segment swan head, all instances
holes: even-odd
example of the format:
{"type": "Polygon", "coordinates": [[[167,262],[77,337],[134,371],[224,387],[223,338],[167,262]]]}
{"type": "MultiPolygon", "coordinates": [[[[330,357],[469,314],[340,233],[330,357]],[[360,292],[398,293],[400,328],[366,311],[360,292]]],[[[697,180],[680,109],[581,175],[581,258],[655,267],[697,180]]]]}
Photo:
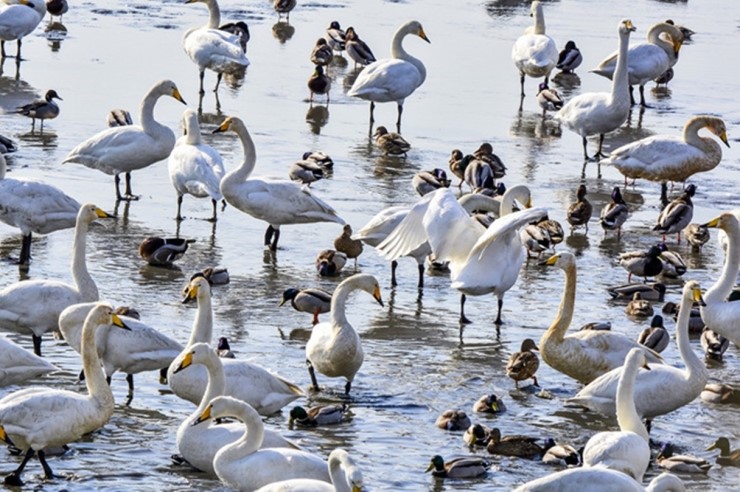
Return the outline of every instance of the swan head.
{"type": "Polygon", "coordinates": [[[701,293],[701,288],[698,282],[694,281],[689,281],[684,285],[683,292],[684,297],[688,299],[693,302],[697,303],[701,306],[706,306],[701,293]]]}
{"type": "Polygon", "coordinates": [[[110,215],[95,205],[91,203],[86,203],[80,207],[77,218],[77,222],[83,222],[88,224],[99,218],[111,218],[111,215],[110,215]]]}
{"type": "Polygon", "coordinates": [[[636,31],[636,27],[635,27],[630,19],[624,19],[620,22],[619,26],[619,30],[620,34],[628,34],[628,33],[636,31]]]}
{"type": "Polygon", "coordinates": [[[651,368],[648,366],[646,353],[644,349],[640,347],[635,347],[630,350],[625,358],[624,367],[642,368],[648,370],[651,368]]]}
{"type": "MultiPolygon", "coordinates": [[[[191,140],[196,140],[200,141],[199,126],[197,112],[190,108],[187,108],[183,113],[182,119],[183,129],[184,135],[191,137],[196,137],[191,140]]],[[[191,138],[188,139],[190,142],[191,138]]]]}
{"type": "Polygon", "coordinates": [[[172,97],[182,103],[187,104],[181,95],[176,85],[173,81],[169,80],[163,80],[157,83],[152,91],[161,95],[168,95],[172,97]]]}
{"type": "Polygon", "coordinates": [[[226,132],[230,130],[237,131],[237,126],[241,125],[243,128],[244,124],[238,117],[228,117],[211,133],[222,133],[226,132]]]}
{"type": "Polygon", "coordinates": [[[206,408],[197,419],[195,419],[191,425],[195,426],[210,419],[217,419],[225,417],[232,417],[236,416],[236,410],[242,410],[261,422],[259,415],[253,407],[244,401],[228,396],[218,396],[212,400],[206,408]]]}
{"type": "Polygon", "coordinates": [[[196,343],[190,347],[190,349],[182,358],[174,373],[175,374],[189,367],[194,364],[203,364],[217,354],[215,353],[207,343],[196,343]]]}
{"type": "Polygon", "coordinates": [[[718,228],[723,230],[726,232],[731,229],[740,227],[740,223],[733,213],[729,212],[725,212],[706,223],[702,225],[702,227],[711,228],[718,228]]]}
{"type": "Polygon", "coordinates": [[[96,304],[87,315],[86,320],[90,320],[94,322],[98,325],[113,326],[127,330],[131,330],[121,319],[110,304],[100,302],[96,304]]]}
{"type": "Polygon", "coordinates": [[[407,33],[414,34],[418,36],[422,39],[429,43],[431,43],[424,30],[420,22],[413,20],[403,25],[400,30],[402,30],[407,33]]]}
{"type": "Polygon", "coordinates": [[[707,116],[708,117],[703,117],[705,123],[705,127],[711,132],[715,135],[729,148],[730,148],[727,136],[726,126],[723,120],[719,118],[707,116]]]}
{"type": "Polygon", "coordinates": [[[190,283],[183,289],[183,294],[182,303],[186,304],[210,294],[210,285],[208,281],[202,273],[197,273],[192,276],[190,283]]]}
{"type": "Polygon", "coordinates": [[[382,306],[384,306],[378,281],[373,275],[367,274],[356,274],[343,282],[351,282],[358,288],[367,292],[372,295],[375,300],[382,306]]]}
{"type": "Polygon", "coordinates": [[[554,255],[550,257],[541,264],[548,266],[556,266],[564,270],[565,270],[571,267],[575,267],[576,263],[575,256],[571,253],[567,251],[563,251],[554,255]]]}
{"type": "Polygon", "coordinates": [[[361,492],[363,489],[363,477],[362,473],[354,461],[344,449],[338,448],[330,453],[328,460],[329,462],[338,461],[344,469],[344,474],[347,481],[351,488],[351,492],[361,492]]]}

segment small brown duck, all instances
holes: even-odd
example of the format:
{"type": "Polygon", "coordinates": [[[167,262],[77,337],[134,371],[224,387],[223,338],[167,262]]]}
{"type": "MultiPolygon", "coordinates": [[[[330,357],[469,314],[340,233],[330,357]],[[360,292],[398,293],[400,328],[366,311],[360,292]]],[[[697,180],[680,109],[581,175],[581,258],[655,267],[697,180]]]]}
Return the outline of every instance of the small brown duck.
{"type": "Polygon", "coordinates": [[[446,462],[440,455],[435,455],[431,460],[430,464],[426,470],[426,472],[432,471],[432,476],[443,478],[474,478],[486,474],[491,465],[490,461],[477,457],[470,457],[456,458],[446,462]]]}
{"type": "Polygon", "coordinates": [[[139,253],[142,258],[146,260],[149,265],[158,266],[171,266],[173,262],[182,257],[188,249],[189,245],[195,242],[195,239],[173,238],[149,237],[140,242],[139,253]]]}
{"type": "Polygon", "coordinates": [[[720,383],[708,383],[700,394],[701,399],[706,402],[718,404],[731,404],[740,405],[740,391],[731,385],[720,383]]]}
{"type": "Polygon", "coordinates": [[[324,170],[325,174],[333,169],[334,163],[329,155],[321,151],[308,151],[303,154],[302,159],[305,160],[309,160],[314,162],[324,170]]]}
{"type": "Polygon", "coordinates": [[[44,99],[39,99],[18,108],[14,113],[30,117],[32,120],[32,130],[35,126],[35,120],[37,119],[41,120],[41,126],[40,130],[43,132],[44,119],[54,119],[60,114],[60,108],[53,99],[63,100],[61,99],[55,90],[48,90],[45,95],[44,99]]]}
{"type": "Polygon", "coordinates": [[[545,450],[536,443],[537,438],[520,435],[511,435],[502,437],[499,428],[493,428],[491,431],[491,438],[488,444],[487,449],[489,453],[493,454],[509,456],[514,456],[532,459],[543,454],[545,450]]]}
{"type": "Polygon", "coordinates": [[[613,188],[611,195],[611,199],[612,201],[603,207],[600,216],[600,222],[606,234],[608,230],[616,230],[618,239],[621,238],[621,227],[625,222],[629,215],[629,210],[626,203],[623,198],[619,186],[613,188]]]}
{"type": "Polygon", "coordinates": [[[531,378],[535,386],[539,386],[535,374],[539,366],[539,359],[536,354],[531,351],[538,349],[535,343],[532,339],[528,338],[522,341],[520,351],[512,354],[508,361],[506,369],[507,376],[514,380],[516,388],[518,389],[518,382],[531,378]]]}
{"type": "Polygon", "coordinates": [[[316,256],[316,267],[320,276],[337,276],[341,270],[345,265],[347,261],[347,254],[331,249],[323,250],[316,256]]]}
{"type": "Polygon", "coordinates": [[[681,195],[669,203],[660,213],[657,220],[657,224],[652,229],[662,234],[664,243],[667,235],[677,233],[677,243],[680,244],[681,238],[680,232],[692,221],[694,207],[691,198],[695,195],[696,187],[694,184],[688,184],[681,195]]]}
{"type": "Polygon", "coordinates": [[[662,315],[654,315],[651,321],[650,327],[645,328],[639,335],[637,341],[641,344],[659,353],[663,351],[668,345],[670,340],[670,336],[663,324],[664,321],[662,315]]]}
{"type": "Polygon", "coordinates": [[[460,179],[458,186],[460,189],[465,180],[465,170],[468,164],[473,157],[470,155],[464,156],[461,150],[457,149],[452,149],[450,157],[448,161],[449,169],[454,175],[460,179]]]}
{"type": "Polygon", "coordinates": [[[487,163],[492,169],[495,179],[503,178],[506,174],[507,168],[499,157],[493,152],[493,148],[491,144],[487,142],[483,142],[473,153],[474,157],[487,163]]]}
{"type": "Polygon", "coordinates": [[[586,198],[587,190],[585,185],[581,184],[576,192],[577,200],[568,207],[567,212],[567,220],[573,229],[584,225],[586,232],[588,232],[588,223],[592,216],[593,212],[593,207],[589,200],[586,198]]]}
{"type": "Polygon", "coordinates": [[[291,11],[295,8],[297,4],[297,0],[273,0],[273,8],[279,15],[278,19],[280,19],[284,13],[286,16],[286,20],[290,21],[289,20],[289,15],[291,11]]]}
{"type": "Polygon", "coordinates": [[[308,78],[307,85],[310,91],[310,96],[309,101],[313,103],[314,94],[326,95],[326,102],[330,102],[330,97],[329,93],[331,86],[331,80],[324,72],[323,66],[316,64],[313,74],[308,78]]]}
{"type": "Polygon", "coordinates": [[[705,358],[717,361],[722,361],[723,355],[729,347],[729,340],[723,336],[706,327],[705,327],[700,336],[700,343],[705,353],[705,358]]]}
{"type": "Polygon", "coordinates": [[[633,297],[633,299],[627,304],[626,311],[628,315],[636,317],[647,317],[653,315],[653,310],[652,306],[649,301],[642,299],[640,292],[636,292],[633,297]]]}
{"type": "Polygon", "coordinates": [[[684,231],[684,234],[688,243],[694,248],[699,249],[710,240],[710,234],[708,228],[703,225],[695,223],[690,223],[684,231]]]}
{"type": "Polygon", "coordinates": [[[473,406],[473,411],[479,413],[497,414],[505,411],[506,409],[505,405],[501,399],[494,394],[489,394],[483,396],[476,401],[473,406]]]}
{"type": "Polygon", "coordinates": [[[435,425],[440,429],[452,431],[463,431],[471,426],[471,420],[464,411],[452,409],[444,412],[437,418],[435,425]]]}
{"type": "Polygon", "coordinates": [[[290,429],[295,424],[306,427],[315,427],[339,424],[346,419],[348,408],[346,404],[329,404],[316,406],[306,409],[301,406],[296,406],[292,408],[290,412],[289,423],[290,429]]]}
{"type": "Polygon", "coordinates": [[[732,451],[730,445],[729,439],[725,437],[720,437],[706,450],[720,449],[720,454],[716,459],[716,463],[722,466],[733,466],[740,467],[740,449],[732,451]]]}
{"type": "Polygon", "coordinates": [[[463,439],[470,448],[477,446],[487,446],[490,436],[491,429],[484,425],[480,424],[473,424],[466,430],[463,436],[463,439]]]}
{"type": "Polygon", "coordinates": [[[357,259],[363,251],[363,245],[362,241],[351,237],[353,232],[351,227],[348,223],[343,226],[343,232],[335,239],[333,244],[336,251],[344,253],[348,259],[354,259],[355,265],[355,270],[357,267],[357,259]]]}
{"type": "Polygon", "coordinates": [[[374,134],[377,147],[386,155],[402,155],[405,157],[411,146],[399,133],[394,132],[390,132],[383,126],[378,126],[374,134]]]}
{"type": "Polygon", "coordinates": [[[324,290],[311,288],[301,290],[294,288],[284,290],[282,300],[279,306],[283,306],[286,302],[290,301],[293,308],[297,311],[313,314],[313,326],[319,322],[318,315],[329,312],[331,307],[331,301],[332,295],[324,290]]]}
{"type": "Polygon", "coordinates": [[[321,37],[323,38],[318,38],[311,53],[310,57],[310,61],[316,66],[320,66],[324,67],[328,65],[331,61],[333,56],[333,51],[329,46],[325,38],[321,37]]]}

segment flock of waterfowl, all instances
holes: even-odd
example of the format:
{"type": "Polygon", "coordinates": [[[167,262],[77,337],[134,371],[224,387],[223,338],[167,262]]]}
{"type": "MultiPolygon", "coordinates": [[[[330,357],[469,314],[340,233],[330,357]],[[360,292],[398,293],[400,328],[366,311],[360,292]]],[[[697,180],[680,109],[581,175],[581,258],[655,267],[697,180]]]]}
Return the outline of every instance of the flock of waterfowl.
{"type": "MultiPolygon", "coordinates": [[[[524,295],[510,303],[503,301],[531,263],[562,270],[564,277],[560,305],[554,320],[538,341],[525,337],[504,366],[516,394],[553,397],[537,383],[541,362],[584,386],[562,403],[616,419],[619,429],[592,434],[582,449],[550,439],[513,434],[471,419],[461,407],[445,411],[435,420],[438,429],[459,434],[471,452],[484,448],[490,456],[478,454],[444,460],[450,450],[434,450],[427,471],[440,478],[465,479],[486,476],[500,455],[559,466],[560,470],[519,486],[518,490],[684,490],[683,474],[708,474],[713,466],[740,466],[740,453],[718,428],[708,431],[721,453],[715,463],[677,452],[675,444],[651,440],[651,422],[697,400],[737,405],[739,389],[709,383],[710,371],[691,346],[690,335],[698,332],[707,358],[720,362],[731,343],[740,346],[740,306],[737,283],[740,260],[740,211],[719,211],[706,223],[693,222],[694,201],[701,185],[693,182],[669,200],[667,182],[682,183],[716,167],[723,158],[718,142],[697,132],[707,129],[729,147],[725,124],[719,116],[695,115],[685,125],[682,137],[653,135],[604,153],[604,137],[624,124],[636,103],[631,90],[637,84],[644,111],[646,83],[667,78],[690,31],[668,20],[651,26],[645,43],[629,44],[636,25],[626,18],[617,25],[618,50],[592,71],[612,80],[611,93],[583,93],[565,100],[549,82],[554,69],[573,76],[584,58],[572,39],[561,52],[546,31],[543,3],[531,3],[533,25],[513,43],[511,57],[520,78],[520,107],[523,111],[527,78],[543,79],[536,97],[543,114],[582,137],[584,161],[614,166],[627,179],[661,182],[661,212],[657,211],[649,247],[614,258],[627,273],[627,283],[610,287],[608,295],[626,302],[626,315],[645,320],[645,330],[633,337],[611,330],[611,323],[592,323],[578,331],[569,331],[576,307],[578,255],[554,247],[565,240],[563,228],[537,201],[537,190],[523,184],[503,185],[508,168],[487,141],[471,154],[453,149],[448,171],[460,179],[457,194],[444,168],[418,172],[410,185],[421,197],[412,204],[379,208],[367,223],[353,231],[333,206],[316,196],[309,185],[332,175],[335,162],[321,151],[307,151],[279,178],[253,176],[258,163],[256,145],[245,120],[234,114],[221,119],[210,133],[234,132],[241,147],[241,161],[229,171],[218,151],[203,139],[201,112],[187,108],[182,115],[182,137],[154,117],[155,104],[164,95],[186,104],[175,82],[166,79],[154,84],[143,97],[137,124],[126,110],[110,110],[107,128],[77,144],[60,163],[79,164],[115,177],[116,201],[134,201],[130,173],[166,160],[176,202],[176,222],[181,223],[184,195],[209,200],[213,224],[227,211],[268,223],[262,243],[267,253],[276,255],[282,226],[326,222],[344,226],[315,260],[318,277],[343,277],[332,293],[316,287],[286,287],[280,303],[314,316],[305,348],[307,380],[295,383],[261,365],[234,354],[224,336],[214,345],[213,286],[230,282],[228,270],[212,266],[192,275],[182,293],[182,302],[197,304],[189,340],[182,344],[141,320],[136,309],[101,301],[97,285],[87,266],[87,234],[91,223],[111,216],[93,203],[81,204],[56,187],[42,181],[6,177],[6,158],[0,153],[0,221],[20,230],[23,238],[18,262],[25,271],[31,263],[32,235],[73,228],[71,283],[37,278],[13,283],[0,290],[0,329],[29,338],[33,352],[0,336],[0,387],[10,387],[0,394],[0,439],[24,458],[5,478],[5,485],[21,486],[26,465],[36,456],[48,481],[60,478],[50,467],[50,457],[106,425],[117,409],[109,382],[116,372],[127,374],[127,406],[134,400],[134,375],[154,370],[178,399],[198,406],[177,428],[175,463],[201,471],[235,490],[354,491],[363,489],[362,467],[352,450],[335,449],[325,458],[305,449],[262,421],[299,399],[325,394],[339,402],[293,407],[289,412],[289,428],[344,425],[354,403],[353,382],[366,361],[362,335],[346,317],[350,293],[363,290],[385,308],[379,280],[370,273],[345,274],[353,260],[356,272],[371,249],[391,264],[391,286],[396,289],[398,260],[408,256],[417,260],[420,299],[427,267],[449,275],[450,287],[459,293],[459,338],[471,320],[465,311],[468,296],[496,296],[495,332],[515,329],[516,311],[529,301],[524,295]],[[80,357],[86,392],[35,385],[13,387],[40,377],[52,382],[58,368],[43,356],[42,339],[56,331],[80,357]],[[677,250],[682,238],[698,251],[716,228],[725,262],[714,285],[699,285],[677,250]],[[671,367],[660,354],[673,343],[663,321],[675,316],[676,344],[685,368],[671,367]],[[653,316],[653,303],[665,301],[667,281],[678,287],[685,275],[678,304],[666,302],[662,314],[653,316]],[[643,478],[652,466],[667,470],[644,487],[643,478]],[[598,136],[598,150],[591,158],[587,152],[587,138],[598,136]],[[330,378],[341,378],[344,386],[335,391],[330,378]],[[121,173],[126,179],[124,194],[119,190],[121,173]]],[[[400,132],[404,103],[427,79],[426,65],[403,48],[404,39],[412,35],[431,42],[419,21],[402,22],[391,39],[391,58],[377,58],[353,28],[332,20],[309,54],[315,69],[307,83],[311,105],[315,94],[330,96],[332,63],[345,52],[360,69],[346,96],[370,101],[370,138],[383,158],[405,162],[414,147],[400,132]],[[374,124],[375,104],[396,103],[396,132],[374,124]]],[[[208,23],[183,33],[182,48],[198,69],[201,105],[206,71],[216,72],[215,93],[224,77],[245,77],[250,30],[244,21],[223,25],[217,0],[186,0],[208,6],[208,23]]],[[[573,234],[588,235],[595,223],[619,241],[632,212],[619,185],[596,217],[585,183],[579,185],[565,215],[573,234]]],[[[0,9],[0,41],[16,41],[19,62],[22,42],[48,13],[67,13],[66,2],[7,2],[0,9]]],[[[194,239],[150,237],[140,242],[139,255],[150,267],[169,268],[186,254],[194,239]]],[[[60,116],[57,91],[48,89],[45,98],[17,108],[16,114],[31,118],[32,129],[60,116]]],[[[486,393],[471,407],[476,417],[494,419],[507,410],[500,396],[486,393]]],[[[274,0],[274,10],[288,21],[297,1],[274,0]]],[[[17,150],[13,141],[2,142],[7,151],[17,150]]]]}

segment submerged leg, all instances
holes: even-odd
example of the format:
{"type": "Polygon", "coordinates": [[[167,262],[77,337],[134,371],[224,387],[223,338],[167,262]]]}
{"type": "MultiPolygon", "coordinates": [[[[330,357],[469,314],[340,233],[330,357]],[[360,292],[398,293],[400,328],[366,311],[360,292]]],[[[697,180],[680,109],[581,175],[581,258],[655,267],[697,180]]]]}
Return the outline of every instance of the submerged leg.
{"type": "Polygon", "coordinates": [[[312,325],[315,325],[319,323],[318,315],[320,314],[320,309],[318,308],[316,308],[313,313],[313,316],[312,325]]]}
{"type": "Polygon", "coordinates": [[[424,287],[424,275],[425,267],[423,263],[422,263],[418,265],[418,271],[419,275],[418,282],[418,288],[421,288],[420,289],[424,287]]]}
{"type": "Polygon", "coordinates": [[[22,239],[22,244],[19,262],[20,265],[27,265],[30,263],[31,255],[30,256],[32,234],[30,232],[28,235],[24,235],[22,239]]]}
{"type": "Polygon", "coordinates": [[[629,87],[630,97],[630,99],[631,105],[635,105],[636,103],[634,99],[633,91],[633,87],[631,84],[629,87]]]}
{"type": "Polygon", "coordinates": [[[644,85],[640,85],[639,87],[640,97],[640,105],[644,108],[649,108],[652,107],[648,105],[645,101],[644,90],[644,85]]]}
{"type": "Polygon", "coordinates": [[[370,121],[371,133],[372,131],[372,127],[374,123],[374,113],[375,105],[374,101],[371,101],[370,108],[370,121]]]}
{"type": "Polygon", "coordinates": [[[120,187],[119,189],[120,183],[120,178],[119,174],[115,174],[114,176],[114,180],[116,191],[116,201],[120,201],[124,199],[120,192],[120,187]]]}
{"type": "Polygon", "coordinates": [[[178,195],[177,200],[177,212],[176,219],[177,221],[181,221],[184,219],[181,215],[181,207],[183,200],[183,195],[178,195]]]}
{"type": "Polygon", "coordinates": [[[320,391],[320,389],[315,375],[315,371],[313,366],[311,362],[307,358],[306,363],[311,381],[312,382],[312,386],[315,391],[320,391]]]}
{"type": "Polygon", "coordinates": [[[222,74],[220,71],[217,75],[217,81],[215,86],[213,92],[217,92],[221,81],[222,79],[222,74]]]}
{"type": "Polygon", "coordinates": [[[600,134],[599,137],[599,143],[597,152],[594,157],[598,161],[600,158],[607,157],[602,151],[604,138],[605,134],[600,134]]]}
{"type": "Polygon", "coordinates": [[[134,394],[134,379],[133,374],[127,374],[126,376],[126,380],[128,384],[128,392],[125,404],[125,406],[129,406],[133,398],[134,394]]]}
{"type": "Polygon", "coordinates": [[[525,74],[522,72],[520,72],[520,79],[521,91],[520,95],[522,99],[525,97],[524,88],[525,78],[525,74]]]}
{"type": "Polygon", "coordinates": [[[273,252],[277,250],[278,241],[280,236],[280,229],[276,228],[272,228],[274,229],[274,238],[270,247],[271,251],[273,251],[273,252]]]}
{"type": "Polygon", "coordinates": [[[351,389],[352,381],[347,381],[345,385],[345,395],[349,395],[351,389]]]}
{"type": "Polygon", "coordinates": [[[23,60],[22,59],[21,52],[21,48],[22,42],[20,37],[17,41],[17,50],[16,59],[19,61],[23,60]]]}
{"type": "Polygon", "coordinates": [[[15,470],[5,477],[4,481],[5,485],[17,486],[21,486],[25,483],[21,480],[21,475],[28,461],[34,456],[35,452],[34,450],[29,448],[24,457],[20,465],[15,470]]]}
{"type": "Polygon", "coordinates": [[[661,204],[661,210],[665,208],[669,203],[669,201],[667,197],[667,183],[662,181],[661,186],[661,194],[660,198],[661,204]]]}
{"type": "Polygon", "coordinates": [[[395,287],[397,286],[396,275],[396,271],[398,264],[397,260],[393,260],[391,264],[391,287],[395,287]]]}
{"type": "Polygon", "coordinates": [[[217,200],[213,199],[212,200],[212,217],[208,220],[212,222],[216,222],[217,220],[217,204],[218,204],[217,200]]]}
{"type": "Polygon", "coordinates": [[[497,317],[494,323],[498,325],[504,324],[503,323],[501,319],[501,314],[503,303],[503,299],[499,297],[498,302],[498,306],[497,317]]]}
{"type": "Polygon", "coordinates": [[[33,334],[32,337],[33,344],[34,348],[34,352],[37,356],[41,357],[42,356],[41,351],[41,340],[42,342],[41,336],[40,336],[33,334]]]}
{"type": "Polygon", "coordinates": [[[464,307],[466,300],[466,296],[465,294],[461,294],[460,307],[460,317],[459,322],[462,324],[468,324],[472,322],[465,316],[464,311],[464,307]]]}

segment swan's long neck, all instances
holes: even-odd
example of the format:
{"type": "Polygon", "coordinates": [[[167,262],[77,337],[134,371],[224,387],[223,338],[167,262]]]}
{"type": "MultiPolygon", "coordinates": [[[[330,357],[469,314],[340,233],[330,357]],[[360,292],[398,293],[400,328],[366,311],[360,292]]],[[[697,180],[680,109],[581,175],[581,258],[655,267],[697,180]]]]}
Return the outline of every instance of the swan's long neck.
{"type": "Polygon", "coordinates": [[[329,473],[336,492],[352,492],[347,479],[343,461],[341,456],[330,455],[328,462],[329,473]]]}
{"type": "Polygon", "coordinates": [[[616,411],[618,423],[621,431],[626,431],[633,432],[643,437],[648,444],[649,436],[636,410],[634,399],[634,388],[636,379],[640,366],[635,358],[641,354],[630,354],[625,362],[622,374],[617,385],[616,404],[616,411]]]}
{"type": "Polygon", "coordinates": [[[141,126],[147,134],[155,134],[163,128],[168,128],[154,120],[154,107],[160,96],[157,94],[150,91],[141,102],[140,109],[140,118],[141,126]]]}
{"type": "Polygon", "coordinates": [[[6,175],[7,169],[7,164],[5,158],[0,153],[0,180],[4,179],[6,175]]]}
{"type": "Polygon", "coordinates": [[[534,22],[533,26],[534,28],[533,34],[541,35],[545,35],[545,23],[542,5],[538,5],[533,14],[534,22]]]}
{"type": "Polygon", "coordinates": [[[337,331],[348,324],[345,309],[347,299],[350,293],[356,288],[352,282],[340,284],[332,294],[331,307],[330,311],[331,313],[331,319],[332,325],[337,331]]]}
{"type": "MultiPolygon", "coordinates": [[[[576,293],[576,266],[572,264],[564,267],[565,279],[565,283],[557,316],[549,328],[542,337],[543,340],[547,340],[551,338],[558,343],[562,342],[569,327],[573,316],[576,293]]],[[[542,345],[546,345],[545,341],[540,341],[542,345]]]]}
{"type": "Polygon", "coordinates": [[[701,137],[698,133],[700,130],[707,126],[707,122],[705,118],[701,117],[695,117],[686,123],[683,132],[683,138],[685,142],[703,151],[703,152],[712,156],[716,155],[718,157],[717,162],[721,159],[722,151],[721,146],[711,138],[705,137],[701,137]]]}
{"type": "Polygon", "coordinates": [[[676,55],[672,44],[659,36],[663,33],[667,33],[672,38],[674,34],[665,24],[657,24],[650,28],[647,34],[647,41],[658,46],[663,49],[671,62],[671,67],[675,61],[676,55]]]}
{"type": "Polygon", "coordinates": [[[469,193],[462,196],[458,201],[463,208],[470,214],[476,211],[496,212],[501,210],[501,204],[492,198],[488,196],[478,193],[469,193]]]}
{"type": "Polygon", "coordinates": [[[212,29],[218,29],[220,25],[220,8],[216,0],[212,0],[206,2],[209,12],[209,20],[205,27],[212,29]]]}
{"type": "Polygon", "coordinates": [[[736,278],[740,264],[740,221],[733,220],[725,231],[727,235],[728,246],[723,268],[720,277],[714,285],[705,292],[704,299],[707,304],[724,302],[735,284],[736,278]]]}
{"type": "Polygon", "coordinates": [[[95,283],[88,271],[86,263],[86,241],[89,223],[78,217],[75,229],[72,257],[71,273],[77,289],[83,302],[90,302],[99,300],[99,293],[95,283]]]}
{"type": "Polygon", "coordinates": [[[402,45],[403,40],[407,35],[412,33],[408,25],[403,25],[394,35],[391,45],[391,57],[409,62],[417,68],[421,76],[420,84],[423,83],[426,77],[426,70],[424,64],[418,59],[406,52],[402,45]]]}
{"type": "Polygon", "coordinates": [[[612,102],[620,100],[628,100],[629,89],[628,70],[629,31],[624,31],[620,30],[620,41],[618,51],[617,62],[614,74],[613,75],[611,96],[612,102]]]}
{"type": "Polygon", "coordinates": [[[95,334],[99,326],[98,322],[92,316],[88,316],[84,322],[81,338],[81,354],[87,390],[91,399],[96,401],[101,406],[109,406],[112,408],[114,404],[114,398],[103,371],[97,351],[95,340],[95,334]]]}
{"type": "Polygon", "coordinates": [[[202,364],[206,367],[208,374],[208,382],[204,394],[198,407],[191,418],[195,419],[203,413],[208,405],[215,397],[224,395],[225,391],[225,375],[223,366],[215,351],[211,350],[208,359],[202,364]]]}
{"type": "Polygon", "coordinates": [[[194,116],[186,118],[185,123],[185,129],[186,133],[185,138],[185,143],[189,145],[199,145],[203,143],[200,131],[200,128],[197,121],[197,115],[192,115],[194,116]]]}
{"type": "Polygon", "coordinates": [[[258,413],[251,407],[239,402],[239,404],[230,404],[228,415],[237,418],[245,424],[246,428],[241,437],[234,442],[223,447],[218,453],[218,459],[230,462],[239,460],[255,452],[261,447],[264,436],[264,425],[258,413]]]}
{"type": "Polygon", "coordinates": [[[240,139],[242,145],[244,156],[242,164],[237,168],[228,173],[223,179],[221,184],[222,188],[239,184],[246,181],[255,168],[256,160],[256,149],[253,141],[246,127],[242,124],[233,124],[233,129],[240,139]]]}
{"type": "Polygon", "coordinates": [[[686,366],[686,378],[688,383],[695,382],[703,388],[706,382],[707,372],[703,362],[698,358],[691,348],[689,340],[689,323],[693,301],[692,292],[684,294],[682,298],[676,325],[676,336],[678,348],[682,359],[686,366]]]}
{"type": "Polygon", "coordinates": [[[197,299],[197,313],[194,321],[188,346],[192,346],[196,343],[211,343],[213,328],[213,316],[212,303],[210,293],[204,292],[199,292],[197,299]]]}

